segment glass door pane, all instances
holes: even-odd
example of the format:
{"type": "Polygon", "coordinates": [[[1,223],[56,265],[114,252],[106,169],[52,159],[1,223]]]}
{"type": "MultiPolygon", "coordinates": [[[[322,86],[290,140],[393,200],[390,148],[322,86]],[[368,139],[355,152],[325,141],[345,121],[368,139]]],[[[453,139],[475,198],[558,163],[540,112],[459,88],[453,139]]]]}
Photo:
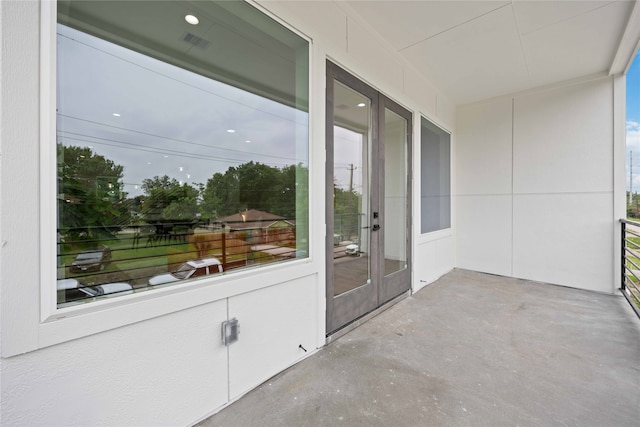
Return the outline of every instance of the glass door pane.
{"type": "Polygon", "coordinates": [[[333,258],[334,266],[333,273],[334,295],[339,295],[370,282],[369,196],[370,169],[369,154],[371,150],[371,103],[370,99],[336,81],[334,88],[334,106],[333,207],[333,258]]]}
{"type": "Polygon", "coordinates": [[[385,107],[384,120],[384,224],[382,228],[384,234],[384,276],[407,268],[407,186],[407,120],[385,107]]]}

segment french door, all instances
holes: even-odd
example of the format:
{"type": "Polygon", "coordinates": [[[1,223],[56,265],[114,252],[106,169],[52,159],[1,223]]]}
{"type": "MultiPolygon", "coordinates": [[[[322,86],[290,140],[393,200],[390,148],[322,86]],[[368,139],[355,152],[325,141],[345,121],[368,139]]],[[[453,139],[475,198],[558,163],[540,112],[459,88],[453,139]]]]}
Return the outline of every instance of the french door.
{"type": "Polygon", "coordinates": [[[327,74],[326,148],[327,156],[326,184],[327,192],[327,334],[332,333],[374,310],[410,288],[410,213],[411,139],[412,117],[410,112],[334,64],[327,61],[327,74]]]}

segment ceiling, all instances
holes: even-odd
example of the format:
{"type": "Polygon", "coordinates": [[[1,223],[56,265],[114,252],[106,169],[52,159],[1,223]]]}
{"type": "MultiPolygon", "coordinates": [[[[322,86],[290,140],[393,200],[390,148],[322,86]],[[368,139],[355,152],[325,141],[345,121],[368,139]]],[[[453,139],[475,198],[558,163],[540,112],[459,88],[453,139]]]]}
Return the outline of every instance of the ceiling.
{"type": "Polygon", "coordinates": [[[296,89],[298,83],[296,61],[300,56],[298,49],[308,47],[305,40],[267,18],[255,8],[243,2],[231,1],[214,2],[210,1],[83,1],[59,0],[58,5],[58,22],[64,25],[142,54],[247,91],[303,110],[307,109],[307,95],[296,89]],[[200,19],[197,25],[186,23],[184,16],[193,13],[200,19]]]}
{"type": "MultiPolygon", "coordinates": [[[[601,1],[524,1],[427,1],[346,1],[347,6],[378,32],[395,50],[446,94],[456,105],[460,105],[574,78],[609,72],[616,57],[628,23],[636,24],[633,0],[601,1]]],[[[623,70],[639,40],[635,39],[624,63],[623,70]]]]}

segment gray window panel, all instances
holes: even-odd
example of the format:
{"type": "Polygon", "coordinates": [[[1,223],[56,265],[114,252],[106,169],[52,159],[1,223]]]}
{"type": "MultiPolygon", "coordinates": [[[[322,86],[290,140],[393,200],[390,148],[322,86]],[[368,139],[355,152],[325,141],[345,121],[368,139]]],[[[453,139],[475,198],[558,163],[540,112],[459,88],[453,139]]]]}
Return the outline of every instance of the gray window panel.
{"type": "Polygon", "coordinates": [[[450,135],[423,117],[421,121],[421,232],[426,233],[451,228],[451,195],[450,172],[450,135]]]}

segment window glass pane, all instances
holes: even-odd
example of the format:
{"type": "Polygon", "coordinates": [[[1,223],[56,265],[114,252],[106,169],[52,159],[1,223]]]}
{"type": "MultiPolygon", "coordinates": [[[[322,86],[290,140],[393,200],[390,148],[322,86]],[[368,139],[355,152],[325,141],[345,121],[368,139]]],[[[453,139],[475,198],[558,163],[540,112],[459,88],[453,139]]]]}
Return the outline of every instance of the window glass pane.
{"type": "Polygon", "coordinates": [[[384,211],[385,215],[383,231],[385,236],[384,245],[384,274],[388,275],[407,267],[407,184],[408,180],[407,161],[407,120],[385,107],[384,147],[385,167],[384,211]]]}
{"type": "Polygon", "coordinates": [[[57,34],[57,112],[58,303],[66,305],[104,295],[108,297],[210,275],[230,274],[234,271],[308,256],[308,43],[244,2],[190,2],[168,1],[110,2],[59,2],[57,34]],[[197,26],[184,19],[188,13],[198,18],[197,26]]]}
{"type": "Polygon", "coordinates": [[[421,232],[426,233],[449,228],[451,224],[451,213],[450,166],[450,135],[423,117],[421,123],[421,232]]]}
{"type": "Polygon", "coordinates": [[[371,277],[370,236],[368,223],[370,190],[369,186],[371,170],[370,162],[371,140],[371,100],[363,95],[335,80],[334,85],[334,111],[333,218],[334,228],[333,243],[334,275],[333,280],[335,296],[369,283],[371,277]]]}

